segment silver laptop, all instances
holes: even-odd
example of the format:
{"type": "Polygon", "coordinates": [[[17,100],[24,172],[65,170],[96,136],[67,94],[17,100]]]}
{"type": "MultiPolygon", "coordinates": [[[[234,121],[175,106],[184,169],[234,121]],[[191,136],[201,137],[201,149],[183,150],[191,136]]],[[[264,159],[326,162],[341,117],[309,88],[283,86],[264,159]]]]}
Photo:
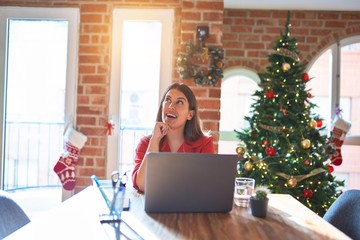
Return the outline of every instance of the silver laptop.
{"type": "Polygon", "coordinates": [[[215,154],[181,153],[159,152],[157,153],[149,153],[146,168],[145,191],[145,211],[154,213],[175,212],[227,212],[231,211],[233,204],[234,185],[238,158],[236,155],[215,154]]]}

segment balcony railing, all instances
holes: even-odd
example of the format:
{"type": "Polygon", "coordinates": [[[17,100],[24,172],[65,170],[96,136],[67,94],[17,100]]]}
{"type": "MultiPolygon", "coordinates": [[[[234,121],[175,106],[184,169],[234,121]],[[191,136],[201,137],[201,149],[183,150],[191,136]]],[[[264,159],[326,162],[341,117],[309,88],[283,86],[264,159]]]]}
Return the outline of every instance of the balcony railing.
{"type": "Polygon", "coordinates": [[[6,190],[44,186],[60,186],[60,182],[56,174],[52,171],[53,167],[59,158],[63,145],[63,137],[64,123],[32,122],[6,122],[5,160],[4,165],[4,189],[6,190]]]}
{"type": "MultiPolygon", "coordinates": [[[[23,188],[46,187],[57,187],[61,186],[59,179],[53,169],[62,152],[63,146],[63,139],[64,123],[30,122],[6,122],[6,131],[4,177],[4,190],[10,190],[23,188]]],[[[119,148],[120,154],[120,171],[124,172],[132,169],[135,150],[140,138],[151,133],[151,129],[147,128],[131,127],[122,127],[120,130],[120,144],[119,148]]]]}
{"type": "Polygon", "coordinates": [[[148,128],[134,127],[121,127],[120,130],[120,150],[119,148],[120,156],[120,171],[123,173],[127,171],[131,171],[133,169],[134,165],[134,160],[135,150],[141,137],[151,134],[152,130],[152,129],[148,128]]]}

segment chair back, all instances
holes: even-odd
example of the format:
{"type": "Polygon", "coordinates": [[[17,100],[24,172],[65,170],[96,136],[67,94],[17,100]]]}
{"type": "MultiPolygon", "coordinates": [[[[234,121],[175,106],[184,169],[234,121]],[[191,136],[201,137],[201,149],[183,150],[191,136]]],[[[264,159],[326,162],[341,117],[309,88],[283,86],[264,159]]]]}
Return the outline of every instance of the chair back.
{"type": "Polygon", "coordinates": [[[347,235],[353,239],[360,239],[360,190],[351,189],[353,190],[348,190],[342,193],[334,202],[330,207],[323,217],[327,221],[347,235]]]}
{"type": "Polygon", "coordinates": [[[0,190],[0,239],[2,239],[9,235],[18,229],[30,222],[30,220],[26,214],[22,209],[10,196],[7,192],[0,190]]]}

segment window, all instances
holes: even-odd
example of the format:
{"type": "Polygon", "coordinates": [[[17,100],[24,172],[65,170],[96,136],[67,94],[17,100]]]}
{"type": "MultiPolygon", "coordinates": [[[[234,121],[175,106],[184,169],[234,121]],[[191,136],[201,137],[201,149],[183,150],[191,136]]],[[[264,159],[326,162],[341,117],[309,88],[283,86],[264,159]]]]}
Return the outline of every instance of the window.
{"type": "Polygon", "coordinates": [[[360,120],[359,122],[360,111],[359,107],[360,101],[360,96],[358,76],[360,75],[360,35],[342,40],[326,49],[309,67],[309,76],[314,78],[307,84],[314,98],[310,100],[319,106],[313,110],[325,119],[326,127],[326,133],[332,129],[334,120],[336,116],[336,109],[341,109],[340,113],[343,119],[352,123],[351,129],[347,134],[344,144],[341,147],[341,151],[343,162],[340,166],[335,166],[335,173],[339,178],[345,180],[345,187],[350,188],[360,188],[360,168],[357,162],[357,156],[360,149],[360,120]]]}
{"type": "Polygon", "coordinates": [[[112,171],[119,169],[120,172],[124,172],[133,168],[133,159],[136,146],[140,138],[145,135],[151,133],[153,125],[155,121],[160,99],[165,89],[172,81],[172,51],[173,37],[172,32],[174,14],[173,10],[165,9],[158,10],[154,9],[115,9],[113,13],[113,37],[112,64],[109,111],[109,115],[115,126],[115,131],[108,139],[108,151],[107,176],[110,176],[112,171]]]}
{"type": "Polygon", "coordinates": [[[236,148],[239,144],[239,140],[236,136],[235,130],[239,131],[248,126],[248,122],[244,120],[245,116],[249,115],[251,105],[254,101],[251,95],[259,88],[258,83],[260,83],[260,79],[256,73],[243,68],[232,68],[224,70],[224,78],[221,87],[221,113],[220,128],[219,153],[235,153],[236,148]]]}
{"type": "Polygon", "coordinates": [[[0,76],[1,88],[0,121],[1,125],[0,132],[1,151],[2,160],[0,166],[0,179],[1,187],[7,190],[15,188],[60,185],[59,179],[52,169],[58,159],[62,146],[63,131],[65,121],[74,120],[76,98],[77,66],[76,57],[79,9],[27,8],[0,7],[0,72],[5,73],[0,76]]]}

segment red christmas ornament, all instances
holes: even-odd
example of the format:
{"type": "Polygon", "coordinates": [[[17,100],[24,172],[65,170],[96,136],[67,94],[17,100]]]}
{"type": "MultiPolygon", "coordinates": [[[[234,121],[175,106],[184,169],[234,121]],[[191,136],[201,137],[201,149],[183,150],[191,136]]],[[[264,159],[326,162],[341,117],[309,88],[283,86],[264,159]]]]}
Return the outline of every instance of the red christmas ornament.
{"type": "Polygon", "coordinates": [[[315,127],[320,128],[321,128],[323,123],[322,120],[316,120],[317,126],[315,127]]]}
{"type": "Polygon", "coordinates": [[[274,156],[276,153],[276,149],[272,147],[268,147],[267,149],[266,147],[266,152],[268,156],[274,156]]]}
{"type": "Polygon", "coordinates": [[[302,192],[303,197],[307,199],[311,198],[313,194],[313,191],[310,189],[304,189],[302,192]]]}
{"type": "Polygon", "coordinates": [[[305,83],[306,82],[309,80],[309,75],[307,73],[303,73],[302,79],[305,83]]]}
{"type": "Polygon", "coordinates": [[[307,158],[304,162],[305,165],[309,165],[310,163],[308,159],[307,158]]]}
{"type": "Polygon", "coordinates": [[[334,167],[330,165],[327,165],[328,169],[328,173],[332,173],[334,171],[334,167]]]}
{"type": "Polygon", "coordinates": [[[268,91],[267,91],[265,95],[267,99],[271,100],[272,99],[275,97],[275,93],[271,90],[270,90],[268,91]]]}
{"type": "Polygon", "coordinates": [[[307,98],[312,98],[313,97],[311,93],[308,92],[307,94],[307,98]]]}
{"type": "Polygon", "coordinates": [[[263,145],[266,145],[264,146],[268,145],[268,140],[266,138],[263,142],[263,145]]]}
{"type": "Polygon", "coordinates": [[[330,162],[336,166],[340,166],[342,163],[342,158],[336,158],[332,161],[330,162]]]}

